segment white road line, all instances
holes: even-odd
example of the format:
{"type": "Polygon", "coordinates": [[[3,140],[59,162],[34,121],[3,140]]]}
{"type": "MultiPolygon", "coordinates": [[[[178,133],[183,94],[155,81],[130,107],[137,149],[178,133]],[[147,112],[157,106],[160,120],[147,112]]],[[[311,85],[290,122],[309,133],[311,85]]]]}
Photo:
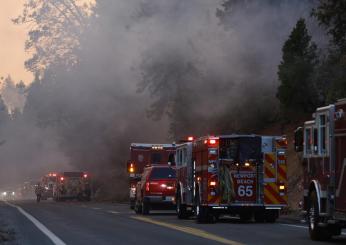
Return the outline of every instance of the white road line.
{"type": "Polygon", "coordinates": [[[63,241],[52,232],[45,226],[34,217],[28,213],[20,207],[10,203],[6,202],[4,202],[8,205],[14,208],[15,208],[21,213],[28,219],[43,233],[56,245],[66,245],[63,241]]]}
{"type": "Polygon", "coordinates": [[[110,210],[106,212],[114,214],[119,214],[120,212],[110,210]]]}
{"type": "MultiPolygon", "coordinates": [[[[298,228],[307,229],[309,228],[306,226],[293,225],[289,224],[282,224],[280,225],[292,227],[298,228]]],[[[345,235],[346,235],[346,232],[343,232],[340,234],[345,235]]]]}
{"type": "Polygon", "coordinates": [[[287,224],[281,224],[279,225],[292,227],[298,228],[307,229],[309,228],[306,226],[295,225],[287,224]]]}
{"type": "Polygon", "coordinates": [[[96,210],[100,210],[102,208],[96,207],[92,207],[92,209],[96,210]]]}

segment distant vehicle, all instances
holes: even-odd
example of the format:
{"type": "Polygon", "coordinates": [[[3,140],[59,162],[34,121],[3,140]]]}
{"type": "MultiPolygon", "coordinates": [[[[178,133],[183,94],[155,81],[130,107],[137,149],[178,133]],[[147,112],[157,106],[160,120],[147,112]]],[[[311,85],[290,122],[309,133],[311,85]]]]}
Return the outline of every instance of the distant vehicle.
{"type": "Polygon", "coordinates": [[[253,218],[258,222],[275,222],[281,209],[287,206],[287,191],[286,156],[287,142],[285,137],[277,136],[233,135],[223,135],[216,137],[203,137],[178,145],[176,155],[177,181],[176,204],[178,217],[183,219],[195,214],[198,222],[215,222],[219,216],[224,214],[239,215],[241,220],[247,221],[253,218]]]}
{"type": "Polygon", "coordinates": [[[54,185],[57,181],[58,175],[57,173],[49,173],[41,178],[41,186],[42,186],[44,190],[42,194],[42,200],[45,200],[49,198],[53,198],[53,189],[54,185]]]}
{"type": "Polygon", "coordinates": [[[33,181],[28,181],[24,182],[22,186],[21,185],[20,195],[21,193],[21,198],[26,199],[34,198],[35,194],[35,187],[37,183],[37,181],[31,180],[33,181]]]}
{"type": "Polygon", "coordinates": [[[134,208],[137,182],[141,179],[145,166],[154,164],[158,165],[161,164],[166,165],[169,163],[173,166],[175,165],[174,160],[175,151],[176,147],[175,144],[158,144],[136,143],[132,143],[130,147],[130,159],[127,163],[127,167],[129,175],[129,192],[130,206],[132,209],[134,208]]]}
{"type": "Polygon", "coordinates": [[[68,199],[76,199],[82,201],[91,201],[91,179],[89,174],[85,172],[64,172],[62,173],[58,173],[57,176],[56,181],[53,186],[53,199],[56,201],[62,201],[68,199]]]}
{"type": "Polygon", "coordinates": [[[11,200],[15,200],[16,199],[18,194],[15,191],[11,190],[4,190],[6,191],[2,191],[1,194],[1,200],[7,201],[11,200]]]}
{"type": "Polygon", "coordinates": [[[346,99],[342,99],[331,105],[324,107],[318,108],[313,115],[313,120],[305,122],[303,127],[299,127],[295,132],[295,150],[302,153],[302,162],[304,173],[304,199],[303,212],[306,216],[308,223],[310,236],[312,240],[322,240],[329,239],[332,235],[341,235],[341,229],[346,227],[346,118],[345,114],[346,108],[346,99]]]}
{"type": "Polygon", "coordinates": [[[142,176],[142,179],[137,184],[135,200],[135,209],[136,213],[149,214],[150,210],[155,209],[175,209],[174,203],[175,199],[175,193],[176,171],[174,168],[168,165],[151,165],[153,166],[146,167],[142,176]]]}

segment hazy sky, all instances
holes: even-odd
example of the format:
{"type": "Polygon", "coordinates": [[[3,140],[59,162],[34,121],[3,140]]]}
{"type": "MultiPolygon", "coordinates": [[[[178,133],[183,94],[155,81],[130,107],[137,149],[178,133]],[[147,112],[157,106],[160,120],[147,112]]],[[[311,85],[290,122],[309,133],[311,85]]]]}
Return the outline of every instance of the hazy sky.
{"type": "Polygon", "coordinates": [[[24,44],[26,36],[26,28],[23,26],[18,26],[13,24],[11,20],[13,18],[20,14],[21,12],[24,0],[0,0],[0,61],[1,59],[0,68],[0,77],[10,74],[13,79],[17,82],[22,79],[26,83],[30,83],[33,77],[31,73],[25,70],[24,66],[24,62],[29,55],[24,51],[24,44]]]}

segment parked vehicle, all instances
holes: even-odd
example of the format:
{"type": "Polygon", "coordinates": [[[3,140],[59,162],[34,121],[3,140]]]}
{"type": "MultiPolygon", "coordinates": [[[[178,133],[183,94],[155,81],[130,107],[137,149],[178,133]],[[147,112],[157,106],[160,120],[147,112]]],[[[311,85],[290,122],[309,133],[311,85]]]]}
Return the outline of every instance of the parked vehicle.
{"type": "Polygon", "coordinates": [[[85,172],[64,172],[57,174],[56,183],[55,181],[53,188],[53,199],[56,201],[60,201],[68,199],[75,199],[83,201],[90,201],[91,197],[91,182],[90,175],[85,172]]]}
{"type": "Polygon", "coordinates": [[[318,108],[313,115],[313,120],[305,122],[303,127],[299,127],[295,132],[295,147],[296,151],[301,153],[302,161],[304,172],[304,202],[303,209],[306,216],[309,228],[309,233],[312,240],[322,240],[329,239],[332,235],[341,235],[341,229],[346,227],[346,119],[345,115],[346,107],[346,99],[342,99],[331,105],[324,107],[318,108]]]}
{"type": "Polygon", "coordinates": [[[130,159],[127,163],[127,167],[129,175],[129,192],[130,206],[133,210],[135,204],[136,188],[137,182],[141,180],[142,176],[145,166],[154,164],[159,165],[161,164],[166,165],[169,163],[173,166],[175,165],[174,160],[175,148],[175,144],[156,144],[136,143],[132,143],[130,147],[130,159]]]}
{"type": "Polygon", "coordinates": [[[54,185],[57,181],[57,173],[49,173],[41,178],[41,182],[40,183],[43,189],[41,200],[45,200],[49,198],[53,198],[53,189],[54,185]]]}
{"type": "Polygon", "coordinates": [[[187,218],[193,214],[197,216],[197,222],[215,222],[219,216],[224,214],[239,215],[242,220],[249,220],[253,218],[259,222],[275,222],[281,209],[287,206],[287,189],[286,156],[287,141],[285,137],[277,136],[233,135],[224,135],[216,137],[203,137],[177,146],[176,158],[177,176],[177,185],[176,200],[177,214],[179,218],[187,218]]]}
{"type": "Polygon", "coordinates": [[[175,191],[176,175],[176,170],[172,167],[168,165],[153,165],[145,168],[141,180],[137,184],[135,200],[135,209],[136,213],[149,214],[150,210],[155,209],[175,209],[174,203],[176,190],[175,191]]]}

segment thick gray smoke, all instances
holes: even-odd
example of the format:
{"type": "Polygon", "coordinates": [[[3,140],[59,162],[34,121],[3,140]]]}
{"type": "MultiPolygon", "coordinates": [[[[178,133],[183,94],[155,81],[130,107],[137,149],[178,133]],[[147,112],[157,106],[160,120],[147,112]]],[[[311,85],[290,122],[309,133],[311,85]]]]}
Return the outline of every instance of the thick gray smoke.
{"type": "Polygon", "coordinates": [[[126,193],[125,163],[129,156],[129,142],[166,142],[192,133],[196,135],[242,131],[253,132],[275,118],[277,106],[275,96],[277,85],[276,73],[281,54],[281,47],[298,18],[309,16],[311,5],[310,1],[234,1],[236,7],[219,18],[216,14],[218,9],[222,10],[221,2],[214,0],[98,0],[86,32],[80,37],[80,48],[74,51],[81,61],[73,67],[50,66],[42,78],[37,78],[28,91],[27,103],[21,116],[7,126],[4,136],[8,142],[0,148],[1,167],[0,178],[2,183],[14,178],[19,181],[27,177],[36,177],[50,170],[78,169],[91,171],[97,177],[102,176],[100,183],[106,193],[126,193]]]}

